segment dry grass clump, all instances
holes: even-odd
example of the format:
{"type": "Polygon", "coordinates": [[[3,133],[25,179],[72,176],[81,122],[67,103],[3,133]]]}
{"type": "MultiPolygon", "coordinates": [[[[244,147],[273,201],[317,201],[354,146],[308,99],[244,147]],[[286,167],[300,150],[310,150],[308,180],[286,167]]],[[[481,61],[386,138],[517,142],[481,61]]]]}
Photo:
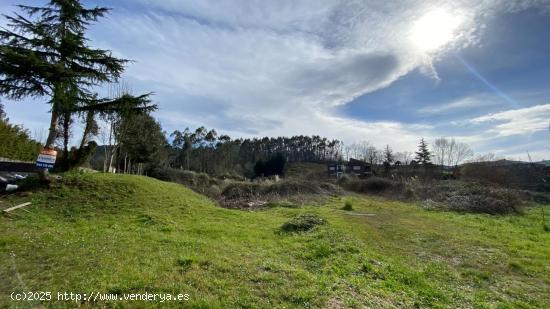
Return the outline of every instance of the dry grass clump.
{"type": "Polygon", "coordinates": [[[289,180],[283,180],[276,182],[269,181],[259,182],[231,182],[226,185],[221,192],[220,201],[223,206],[230,208],[250,208],[259,205],[270,205],[282,200],[289,200],[294,204],[302,204],[308,202],[315,203],[319,202],[319,197],[326,197],[338,193],[339,189],[334,184],[310,181],[291,179],[289,180]]]}
{"type": "Polygon", "coordinates": [[[417,197],[424,201],[423,206],[430,209],[440,209],[460,212],[496,214],[520,213],[525,203],[525,199],[522,196],[520,191],[503,188],[490,186],[483,184],[472,182],[450,181],[438,181],[427,183],[409,185],[409,189],[411,189],[417,197]]]}

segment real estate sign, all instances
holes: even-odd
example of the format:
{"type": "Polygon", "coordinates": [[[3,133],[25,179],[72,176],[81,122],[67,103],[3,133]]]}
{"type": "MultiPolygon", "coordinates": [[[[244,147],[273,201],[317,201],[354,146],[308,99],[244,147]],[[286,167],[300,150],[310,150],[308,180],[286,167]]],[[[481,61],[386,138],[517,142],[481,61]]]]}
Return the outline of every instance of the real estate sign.
{"type": "Polygon", "coordinates": [[[38,157],[36,162],[36,166],[39,168],[46,169],[51,169],[54,167],[56,159],[57,153],[58,152],[52,149],[44,148],[40,153],[38,157]]]}

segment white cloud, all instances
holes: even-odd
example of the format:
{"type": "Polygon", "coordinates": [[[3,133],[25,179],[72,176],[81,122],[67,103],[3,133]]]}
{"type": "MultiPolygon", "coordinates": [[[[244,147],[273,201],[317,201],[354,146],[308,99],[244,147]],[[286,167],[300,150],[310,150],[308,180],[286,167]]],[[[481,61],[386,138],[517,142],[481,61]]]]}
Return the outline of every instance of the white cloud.
{"type": "Polygon", "coordinates": [[[531,134],[541,131],[548,130],[550,115],[550,104],[543,104],[520,109],[509,110],[501,112],[478,117],[471,120],[471,123],[476,124],[488,123],[492,126],[487,131],[501,137],[531,134]]]}
{"type": "MultiPolygon", "coordinates": [[[[318,134],[350,141],[366,139],[380,146],[390,143],[397,150],[414,148],[419,137],[432,135],[431,128],[420,124],[406,124],[352,120],[333,115],[335,106],[347,103],[359,96],[385,87],[418,67],[436,78],[432,62],[437,53],[427,54],[415,48],[410,38],[411,26],[427,11],[434,8],[442,8],[462,17],[463,22],[452,45],[457,48],[475,42],[477,20],[503,10],[515,10],[538,3],[531,1],[488,0],[484,1],[466,0],[451,1],[441,0],[365,1],[361,0],[277,1],[214,0],[192,1],[164,0],[130,0],[116,4],[124,3],[131,9],[115,8],[112,15],[93,27],[93,43],[112,50],[117,54],[137,61],[129,66],[126,76],[134,86],[135,91],[154,91],[161,109],[157,114],[167,130],[203,125],[239,136],[268,135],[318,134]],[[145,12],[136,2],[144,6],[145,12]]],[[[449,107],[440,107],[439,112],[473,103],[461,102],[449,107]]]]}
{"type": "Polygon", "coordinates": [[[444,104],[438,105],[434,105],[426,106],[418,110],[418,113],[426,115],[432,115],[443,114],[451,112],[456,112],[460,111],[484,108],[497,105],[502,104],[502,100],[494,96],[490,95],[481,94],[462,98],[444,104]]]}
{"type": "MultiPolygon", "coordinates": [[[[158,8],[146,13],[116,10],[108,21],[95,27],[95,40],[124,56],[138,61],[128,68],[127,76],[140,81],[144,91],[152,90],[159,94],[161,110],[159,117],[174,126],[180,121],[180,127],[197,123],[243,134],[273,135],[290,134],[319,134],[347,140],[368,139],[373,140],[384,134],[374,127],[380,124],[342,119],[336,122],[331,114],[334,106],[346,103],[363,94],[383,88],[417,67],[431,64],[426,55],[414,49],[408,37],[410,24],[428,4],[419,4],[415,1],[404,2],[402,9],[390,3],[357,1],[257,1],[196,1],[190,2],[141,0],[147,7],[158,8]],[[203,107],[183,100],[192,97],[206,97],[220,106],[220,110],[213,116],[199,112],[203,107]],[[106,37],[104,33],[116,33],[116,38],[106,37]],[[161,93],[167,88],[172,89],[172,93],[161,93]]],[[[417,137],[411,135],[408,126],[397,124],[385,133],[384,143],[393,140],[397,143],[405,136],[415,139],[400,144],[415,144],[417,137]]],[[[452,8],[455,4],[444,3],[444,6],[452,8]]]]}

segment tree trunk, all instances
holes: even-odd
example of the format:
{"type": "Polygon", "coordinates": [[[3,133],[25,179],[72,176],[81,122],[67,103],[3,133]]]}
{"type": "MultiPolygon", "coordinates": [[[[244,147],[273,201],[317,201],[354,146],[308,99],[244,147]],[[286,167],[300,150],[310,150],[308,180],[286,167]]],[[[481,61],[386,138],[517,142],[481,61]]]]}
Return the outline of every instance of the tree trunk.
{"type": "Polygon", "coordinates": [[[112,123],[111,123],[109,131],[109,139],[108,148],[105,144],[104,146],[105,152],[104,162],[103,166],[104,166],[103,170],[104,174],[106,172],[110,172],[111,168],[112,158],[111,153],[113,152],[112,145],[112,123]],[[108,158],[110,157],[111,159],[108,158]],[[108,168],[107,166],[108,163],[108,168]]]}
{"type": "Polygon", "coordinates": [[[105,144],[104,147],[104,156],[103,169],[103,173],[106,173],[107,169],[107,164],[109,160],[108,159],[109,154],[108,152],[108,148],[105,144]]]}
{"type": "Polygon", "coordinates": [[[45,148],[48,148],[53,149],[55,141],[56,141],[57,137],[58,130],[57,129],[59,117],[59,113],[55,106],[52,109],[51,119],[50,124],[49,130],[48,137],[45,144],[45,148]]]}
{"type": "Polygon", "coordinates": [[[70,123],[71,117],[70,113],[66,112],[68,113],[64,113],[63,118],[63,150],[65,155],[67,156],[68,154],[68,146],[70,138],[70,123]]]}
{"type": "Polygon", "coordinates": [[[94,126],[94,116],[95,116],[93,111],[88,111],[86,117],[86,122],[83,134],[79,148],[81,150],[85,147],[88,140],[88,136],[90,135],[92,130],[94,126]]]}
{"type": "MultiPolygon", "coordinates": [[[[117,144],[116,146],[116,141],[114,133],[114,124],[112,121],[110,126],[109,141],[109,151],[108,168],[107,170],[110,174],[114,170],[116,169],[114,168],[113,167],[113,162],[115,155],[119,152],[118,149],[119,149],[117,144]]],[[[117,162],[118,160],[118,155],[117,157],[117,162]]],[[[117,169],[118,167],[118,162],[117,164],[117,169]]]]}
{"type": "Polygon", "coordinates": [[[65,171],[70,169],[72,165],[71,161],[69,157],[69,148],[68,148],[70,140],[70,135],[71,117],[71,113],[67,112],[63,114],[63,150],[64,154],[63,159],[64,157],[63,164],[63,168],[65,171]]]}

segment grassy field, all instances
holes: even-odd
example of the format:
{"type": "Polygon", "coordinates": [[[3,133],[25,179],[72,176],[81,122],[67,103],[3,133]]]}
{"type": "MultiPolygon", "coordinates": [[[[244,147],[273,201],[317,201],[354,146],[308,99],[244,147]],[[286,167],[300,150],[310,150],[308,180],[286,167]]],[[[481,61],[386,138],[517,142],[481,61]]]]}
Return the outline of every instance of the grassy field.
{"type": "Polygon", "coordinates": [[[207,199],[179,185],[136,176],[86,174],[69,176],[53,190],[36,192],[29,196],[0,199],[1,209],[20,202],[33,201],[33,206],[0,217],[0,307],[75,307],[75,301],[16,302],[9,299],[12,292],[41,291],[66,292],[84,293],[95,292],[122,295],[126,293],[188,293],[191,299],[184,302],[107,301],[82,303],[83,307],[144,307],[153,305],[163,307],[222,308],[322,307],[326,308],[371,307],[550,307],[550,233],[542,230],[540,208],[528,210],[524,215],[501,216],[472,215],[427,211],[415,205],[357,196],[334,198],[326,205],[313,207],[278,207],[252,212],[222,209],[207,199]],[[316,214],[328,222],[308,232],[295,234],[281,232],[280,226],[302,213],[316,214]],[[354,211],[341,210],[347,200],[354,211]]]}

